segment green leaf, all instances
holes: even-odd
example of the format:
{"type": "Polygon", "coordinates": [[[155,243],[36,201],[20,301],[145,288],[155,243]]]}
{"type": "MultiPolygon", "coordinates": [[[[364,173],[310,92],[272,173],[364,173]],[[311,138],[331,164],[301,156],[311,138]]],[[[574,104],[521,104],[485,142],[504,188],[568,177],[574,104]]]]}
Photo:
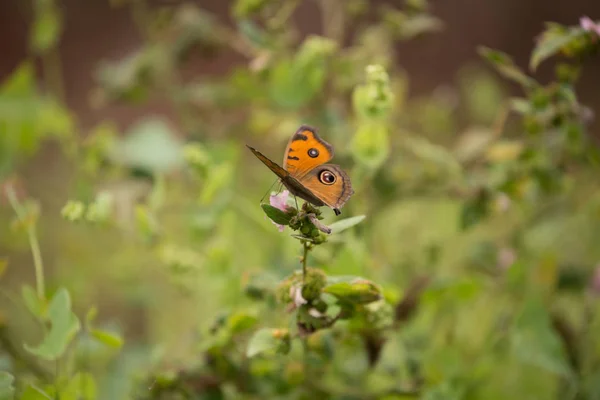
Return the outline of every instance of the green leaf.
{"type": "Polygon", "coordinates": [[[467,230],[488,216],[490,210],[489,201],[489,196],[487,192],[483,191],[473,198],[468,200],[464,203],[460,218],[460,225],[462,230],[467,230]]]}
{"type": "Polygon", "coordinates": [[[381,123],[377,121],[367,120],[361,122],[351,142],[351,151],[356,160],[370,169],[374,170],[380,167],[388,157],[390,152],[390,143],[388,129],[385,123],[381,123]]]}
{"type": "Polygon", "coordinates": [[[233,334],[235,334],[243,332],[254,327],[258,321],[256,316],[245,313],[240,312],[233,315],[229,317],[228,321],[228,325],[229,331],[233,334]]]}
{"type": "Polygon", "coordinates": [[[422,13],[424,14],[418,14],[405,19],[401,25],[399,33],[404,40],[408,40],[425,33],[436,32],[443,29],[443,22],[439,19],[430,15],[422,13]]]}
{"type": "Polygon", "coordinates": [[[357,216],[348,218],[337,221],[329,226],[332,234],[337,233],[341,233],[341,232],[350,228],[358,224],[363,221],[367,217],[364,215],[357,216]]]}
{"type": "Polygon", "coordinates": [[[150,117],[137,122],[130,130],[127,136],[111,149],[110,157],[119,164],[152,172],[168,172],[183,165],[183,154],[182,150],[183,146],[177,138],[175,133],[168,122],[158,117],[150,117]]]}
{"type": "Polygon", "coordinates": [[[323,61],[327,57],[333,55],[338,48],[338,45],[336,41],[328,38],[316,35],[309,35],[303,42],[301,47],[296,54],[294,63],[309,68],[314,66],[314,64],[323,61]]]}
{"type": "Polygon", "coordinates": [[[10,98],[18,98],[29,97],[36,94],[35,77],[35,70],[31,62],[22,62],[8,78],[3,81],[0,88],[0,92],[10,98]]]}
{"type": "Polygon", "coordinates": [[[46,335],[38,346],[34,347],[24,344],[26,350],[39,357],[48,360],[54,360],[60,357],[65,351],[69,343],[75,335],[80,330],[80,324],[78,318],[71,312],[71,302],[69,292],[65,289],[61,287],[54,295],[48,307],[48,318],[51,324],[50,330],[46,335]]]}
{"type": "Polygon", "coordinates": [[[72,137],[75,130],[75,119],[73,114],[70,110],[59,103],[51,99],[44,99],[42,104],[36,117],[36,128],[47,135],[59,138],[68,138],[72,137]]]}
{"type": "Polygon", "coordinates": [[[509,101],[509,105],[511,109],[518,113],[522,114],[526,114],[530,112],[531,112],[532,107],[530,103],[527,99],[515,97],[516,98],[511,98],[509,101]]]}
{"type": "Polygon", "coordinates": [[[45,393],[44,391],[37,387],[32,385],[28,385],[23,392],[20,398],[20,400],[52,400],[52,397],[45,393]]]}
{"type": "Polygon", "coordinates": [[[290,338],[289,331],[282,329],[276,329],[264,328],[257,331],[252,337],[249,342],[246,354],[248,357],[252,357],[256,355],[266,353],[285,352],[289,350],[290,342],[290,338]]]}
{"type": "Polygon", "coordinates": [[[330,284],[323,289],[323,292],[333,295],[343,302],[355,304],[366,304],[378,300],[382,297],[381,290],[377,285],[370,281],[360,278],[356,278],[349,282],[341,282],[330,284]]]}
{"type": "Polygon", "coordinates": [[[325,63],[321,60],[312,60],[306,63],[301,63],[296,60],[287,59],[281,61],[272,68],[268,88],[268,93],[272,101],[279,107],[290,110],[297,109],[305,105],[315,96],[321,91],[325,82],[326,74],[325,63]]]}
{"type": "Polygon", "coordinates": [[[150,47],[146,47],[145,49],[137,50],[119,60],[109,63],[102,63],[99,67],[97,73],[97,80],[102,88],[112,97],[133,102],[144,100],[147,96],[148,89],[144,83],[144,78],[153,69],[149,64],[153,55],[150,47]]]}
{"type": "Polygon", "coordinates": [[[106,191],[101,191],[96,197],[92,203],[90,203],[87,209],[86,216],[85,216],[88,221],[96,223],[102,223],[108,221],[112,213],[113,209],[114,201],[114,196],[112,192],[106,191]]]}
{"type": "Polygon", "coordinates": [[[23,285],[22,290],[22,296],[24,300],[26,306],[31,313],[36,317],[40,319],[45,319],[45,314],[46,306],[43,300],[39,298],[35,290],[29,285],[23,285]]]}
{"type": "Polygon", "coordinates": [[[275,223],[281,225],[289,225],[292,216],[279,209],[268,204],[261,204],[261,206],[266,215],[275,223]]]}
{"type": "Polygon", "coordinates": [[[515,327],[511,335],[511,340],[513,355],[521,362],[542,368],[550,372],[570,378],[574,376],[569,364],[561,340],[553,327],[549,317],[548,312],[541,300],[534,298],[528,300],[516,322],[515,327]]]}
{"type": "Polygon", "coordinates": [[[249,19],[241,19],[237,24],[237,28],[241,35],[245,38],[254,46],[258,48],[268,48],[272,46],[272,41],[267,33],[256,23],[249,19]]]}
{"type": "Polygon", "coordinates": [[[95,400],[97,397],[97,386],[94,377],[89,373],[77,373],[69,382],[67,386],[60,392],[60,400],[95,400]]]}
{"type": "Polygon", "coordinates": [[[540,63],[561,51],[565,47],[587,34],[586,31],[581,28],[575,28],[565,32],[548,32],[542,36],[532,53],[530,60],[530,70],[536,70],[540,63]]]}
{"type": "Polygon", "coordinates": [[[382,65],[378,64],[372,64],[365,67],[366,79],[366,83],[355,86],[352,96],[352,104],[356,115],[372,122],[379,122],[380,127],[385,118],[389,116],[394,104],[394,95],[391,87],[388,73],[382,65]]]}
{"type": "Polygon", "coordinates": [[[233,14],[237,18],[244,18],[256,13],[270,3],[266,0],[237,0],[232,7],[233,14]]]}
{"type": "Polygon", "coordinates": [[[520,84],[525,87],[530,87],[535,85],[535,81],[523,72],[515,65],[513,60],[505,53],[484,47],[480,47],[478,50],[479,54],[492,64],[501,75],[520,84]]]}
{"type": "Polygon", "coordinates": [[[34,2],[35,4],[35,11],[36,15],[31,36],[31,47],[35,52],[42,53],[49,49],[54,47],[57,43],[62,30],[62,19],[59,11],[53,1],[47,0],[38,0],[34,2]]]}
{"type": "Polygon", "coordinates": [[[14,377],[10,374],[4,371],[0,371],[0,400],[14,400],[14,386],[13,388],[14,377]]]}
{"type": "Polygon", "coordinates": [[[90,333],[97,341],[109,347],[116,348],[116,349],[121,348],[123,344],[123,340],[121,336],[115,333],[111,332],[104,331],[96,329],[91,329],[90,333]]]}

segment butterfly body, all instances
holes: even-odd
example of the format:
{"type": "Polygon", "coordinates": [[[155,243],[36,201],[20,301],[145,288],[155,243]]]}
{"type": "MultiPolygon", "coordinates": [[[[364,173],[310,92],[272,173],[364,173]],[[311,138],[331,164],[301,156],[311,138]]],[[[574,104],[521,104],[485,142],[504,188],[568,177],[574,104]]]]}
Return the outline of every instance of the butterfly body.
{"type": "Polygon", "coordinates": [[[301,126],[289,141],[284,156],[283,168],[252,147],[247,146],[253,153],[259,159],[278,176],[285,187],[294,195],[316,206],[327,206],[332,208],[336,215],[340,215],[340,209],[354,192],[348,175],[338,165],[326,163],[333,158],[333,147],[318,136],[313,128],[306,126],[301,126]]]}

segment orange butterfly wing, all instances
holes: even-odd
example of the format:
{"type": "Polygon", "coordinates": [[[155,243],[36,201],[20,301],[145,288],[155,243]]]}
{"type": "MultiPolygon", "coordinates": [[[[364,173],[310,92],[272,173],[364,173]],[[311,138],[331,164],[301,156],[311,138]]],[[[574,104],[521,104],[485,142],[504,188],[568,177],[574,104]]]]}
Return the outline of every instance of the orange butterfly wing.
{"type": "Polygon", "coordinates": [[[250,146],[246,145],[260,161],[278,176],[291,193],[317,206],[326,205],[333,209],[336,215],[340,214],[340,209],[354,193],[349,177],[339,166],[325,163],[332,159],[334,153],[331,145],[319,137],[313,128],[306,126],[301,126],[290,140],[285,151],[283,168],[250,146]]]}
{"type": "Polygon", "coordinates": [[[307,126],[303,124],[296,132],[289,141],[284,154],[283,168],[296,178],[302,177],[318,166],[326,163],[332,159],[334,154],[333,147],[318,136],[315,129],[307,126]]]}
{"type": "Polygon", "coordinates": [[[332,164],[325,164],[315,168],[298,180],[301,185],[320,200],[328,206],[333,209],[337,216],[341,213],[339,210],[348,200],[354,193],[350,179],[346,173],[339,166],[332,164]]]}

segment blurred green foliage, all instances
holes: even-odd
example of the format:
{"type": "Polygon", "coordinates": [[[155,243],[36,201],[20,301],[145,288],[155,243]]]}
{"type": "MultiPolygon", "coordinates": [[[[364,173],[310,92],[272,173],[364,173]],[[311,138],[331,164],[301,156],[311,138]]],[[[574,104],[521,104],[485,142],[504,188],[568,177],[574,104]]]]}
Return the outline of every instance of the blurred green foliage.
{"type": "Polygon", "coordinates": [[[530,70],[560,53],[553,81],[541,84],[500,51],[481,47],[480,54],[499,75],[479,67],[465,66],[453,87],[409,99],[410,78],[396,62],[396,43],[443,30],[426,0],[408,0],[401,6],[374,7],[365,0],[319,0],[317,14],[325,23],[319,35],[302,36],[293,18],[300,1],[236,0],[230,5],[232,24],[227,24],[194,3],[173,3],[152,9],[144,0],[112,0],[110,5],[128,9],[145,42],[129,56],[99,64],[91,103],[100,113],[112,103],[140,107],[153,98],[165,99],[174,112],[173,119],[148,113],[124,130],[108,119],[86,130],[64,102],[58,47],[65,26],[61,9],[55,0],[33,1],[30,55],[0,86],[0,221],[13,221],[0,225],[0,363],[0,400],[67,399],[441,399],[600,399],[600,281],[598,147],[588,127],[593,113],[579,102],[575,88],[583,60],[599,50],[600,26],[589,19],[569,28],[550,23],[532,51],[530,70]],[[336,149],[336,161],[348,171],[356,192],[344,208],[344,220],[309,206],[284,210],[257,201],[276,178],[245,150],[244,144],[259,144],[264,154],[281,154],[289,137],[301,123],[313,124],[336,149]],[[183,71],[192,57],[206,59],[234,52],[244,61],[218,75],[188,77],[183,71]],[[62,169],[56,177],[46,171],[43,154],[59,150],[52,142],[59,142],[62,169]],[[508,97],[500,78],[518,84],[521,96],[508,97]],[[38,81],[32,67],[39,58],[44,73],[38,81]],[[269,220],[285,227],[282,234],[269,220]]]}

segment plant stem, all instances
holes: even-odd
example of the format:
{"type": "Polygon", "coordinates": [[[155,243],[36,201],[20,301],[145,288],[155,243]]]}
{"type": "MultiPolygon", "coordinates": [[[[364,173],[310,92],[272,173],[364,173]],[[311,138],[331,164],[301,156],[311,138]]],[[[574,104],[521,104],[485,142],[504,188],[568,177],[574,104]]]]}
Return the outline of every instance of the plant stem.
{"type": "Polygon", "coordinates": [[[304,284],[306,280],[307,260],[308,253],[310,249],[310,247],[308,243],[307,242],[303,242],[304,248],[304,252],[302,261],[303,279],[303,284],[304,284]]]}
{"type": "Polygon", "coordinates": [[[27,215],[23,207],[20,203],[12,186],[8,185],[5,190],[6,190],[7,197],[20,222],[23,222],[26,227],[28,238],[34,262],[37,294],[40,299],[45,299],[45,289],[43,260],[42,260],[40,247],[36,232],[36,227],[35,222],[26,222],[27,215]]]}
{"type": "Polygon", "coordinates": [[[34,261],[36,280],[37,294],[40,299],[44,299],[45,295],[45,280],[44,282],[43,264],[39,242],[37,238],[36,229],[35,225],[31,225],[33,226],[28,227],[28,237],[34,261]]]}

